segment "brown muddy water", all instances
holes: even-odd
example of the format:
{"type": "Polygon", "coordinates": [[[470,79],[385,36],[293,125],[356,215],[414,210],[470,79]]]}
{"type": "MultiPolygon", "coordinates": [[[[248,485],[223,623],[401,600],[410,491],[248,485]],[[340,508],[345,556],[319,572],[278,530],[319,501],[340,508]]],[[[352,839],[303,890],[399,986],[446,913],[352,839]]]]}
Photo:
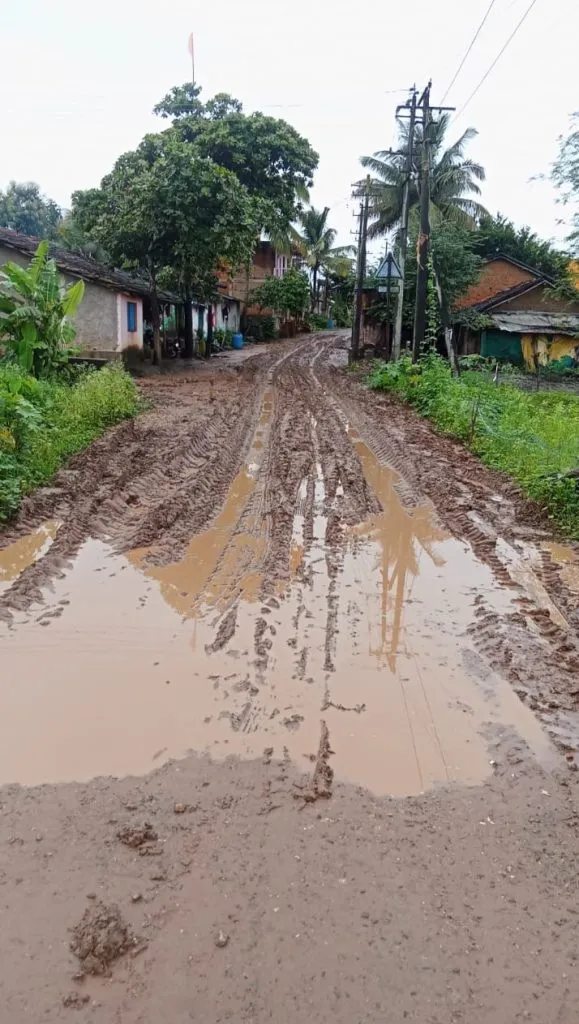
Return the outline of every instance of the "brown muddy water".
{"type": "MultiPolygon", "coordinates": [[[[144,774],[165,761],[193,751],[256,758],[270,747],[308,773],[319,744],[322,722],[328,727],[334,775],[382,794],[409,795],[446,783],[480,784],[492,771],[489,740],[499,726],[514,730],[542,760],[551,757],[551,747],[536,718],[475,651],[467,632],[474,619],[474,600],[480,596],[501,615],[513,610],[512,595],[500,587],[468,546],[443,532],[428,506],[405,510],[396,489],[397,476],[351,428],[347,429],[367,482],[383,509],[356,526],[344,527],[339,542],[326,539],[329,512],[322,464],[302,480],[296,497],[285,581],[264,578],[263,557],[267,542],[267,518],[260,513],[259,492],[265,485],[274,396],[267,390],[248,458],[234,480],[222,508],[206,531],[195,535],[181,561],[165,566],[150,565],[154,548],[118,555],[104,541],[87,540],[71,566],[38,604],[0,628],[3,697],[0,730],[0,781],[27,784],[88,779],[101,775],[144,774]],[[312,529],[307,529],[305,507],[313,492],[312,529]]],[[[0,582],[7,585],[33,560],[42,557],[58,526],[51,522],[1,553],[0,582]]]]}
{"type": "Polygon", "coordinates": [[[6,591],[23,570],[42,557],[50,547],[56,535],[59,525],[57,521],[48,521],[37,529],[6,548],[0,551],[0,594],[6,591]]]}

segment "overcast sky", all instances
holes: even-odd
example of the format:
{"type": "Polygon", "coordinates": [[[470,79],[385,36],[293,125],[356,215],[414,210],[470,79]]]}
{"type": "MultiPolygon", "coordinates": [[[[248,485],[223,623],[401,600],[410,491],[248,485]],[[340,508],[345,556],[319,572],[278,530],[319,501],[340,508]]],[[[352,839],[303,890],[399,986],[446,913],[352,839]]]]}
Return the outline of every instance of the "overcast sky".
{"type": "MultiPolygon", "coordinates": [[[[166,125],[151,114],[153,105],[173,86],[191,78],[188,32],[195,31],[197,81],[203,86],[203,99],[223,90],[241,99],[247,112],[257,109],[286,119],[308,138],[321,157],[312,198],[316,206],[329,205],[342,243],[349,242],[354,225],[350,186],[360,175],[359,155],[391,146],[395,140],[394,110],[414,81],[420,88],[433,77],[432,103],[439,103],[490,0],[356,0],[213,0],[99,0],[95,3],[62,0],[0,0],[0,83],[1,87],[0,188],[10,180],[36,180],[47,194],[66,207],[72,190],[96,186],[119,154],[136,146],[144,133],[166,125]]],[[[491,212],[502,211],[519,225],[528,224],[543,237],[563,238],[566,229],[556,221],[564,215],[548,183],[528,181],[532,176],[547,172],[556,152],[557,135],[567,130],[569,116],[579,105],[576,58],[579,21],[578,0],[539,0],[480,92],[450,128],[450,142],[471,124],[480,132],[469,152],[487,168],[482,200],[491,212]]],[[[496,0],[490,16],[446,102],[461,107],[509,35],[531,0],[496,0]]]]}

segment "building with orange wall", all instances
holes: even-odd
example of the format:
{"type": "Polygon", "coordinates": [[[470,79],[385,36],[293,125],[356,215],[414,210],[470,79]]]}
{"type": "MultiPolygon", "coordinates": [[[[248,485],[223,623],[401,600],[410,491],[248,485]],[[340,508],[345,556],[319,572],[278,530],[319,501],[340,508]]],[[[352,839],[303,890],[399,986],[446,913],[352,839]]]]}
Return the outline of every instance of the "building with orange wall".
{"type": "Polygon", "coordinates": [[[456,304],[455,309],[480,314],[484,327],[460,325],[457,330],[457,348],[460,355],[477,353],[488,357],[526,364],[529,369],[565,358],[570,365],[579,365],[579,301],[554,295],[552,289],[553,282],[539,272],[503,254],[498,254],[483,264],[479,279],[456,304]]]}

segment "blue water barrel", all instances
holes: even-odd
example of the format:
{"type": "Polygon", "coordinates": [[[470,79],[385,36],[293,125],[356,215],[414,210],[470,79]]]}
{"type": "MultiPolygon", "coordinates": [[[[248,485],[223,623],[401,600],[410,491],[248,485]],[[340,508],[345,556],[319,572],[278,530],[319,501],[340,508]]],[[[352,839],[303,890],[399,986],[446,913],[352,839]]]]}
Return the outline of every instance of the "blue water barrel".
{"type": "Polygon", "coordinates": [[[330,318],[328,321],[327,325],[328,329],[334,329],[334,320],[330,318]]]}
{"type": "Polygon", "coordinates": [[[242,348],[244,343],[243,335],[240,333],[234,333],[232,339],[232,347],[238,350],[242,348]]]}

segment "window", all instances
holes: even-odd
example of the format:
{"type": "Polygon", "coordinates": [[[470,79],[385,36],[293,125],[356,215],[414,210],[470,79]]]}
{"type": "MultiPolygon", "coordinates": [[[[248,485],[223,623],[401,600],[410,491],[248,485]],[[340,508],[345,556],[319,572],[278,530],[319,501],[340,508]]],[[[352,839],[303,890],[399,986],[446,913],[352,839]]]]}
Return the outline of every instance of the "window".
{"type": "Polygon", "coordinates": [[[288,267],[288,258],[284,255],[276,254],[274,270],[274,276],[280,278],[284,276],[288,267]]]}
{"type": "Polygon", "coordinates": [[[133,333],[137,331],[137,303],[128,301],[127,304],[127,328],[128,332],[133,333]]]}

